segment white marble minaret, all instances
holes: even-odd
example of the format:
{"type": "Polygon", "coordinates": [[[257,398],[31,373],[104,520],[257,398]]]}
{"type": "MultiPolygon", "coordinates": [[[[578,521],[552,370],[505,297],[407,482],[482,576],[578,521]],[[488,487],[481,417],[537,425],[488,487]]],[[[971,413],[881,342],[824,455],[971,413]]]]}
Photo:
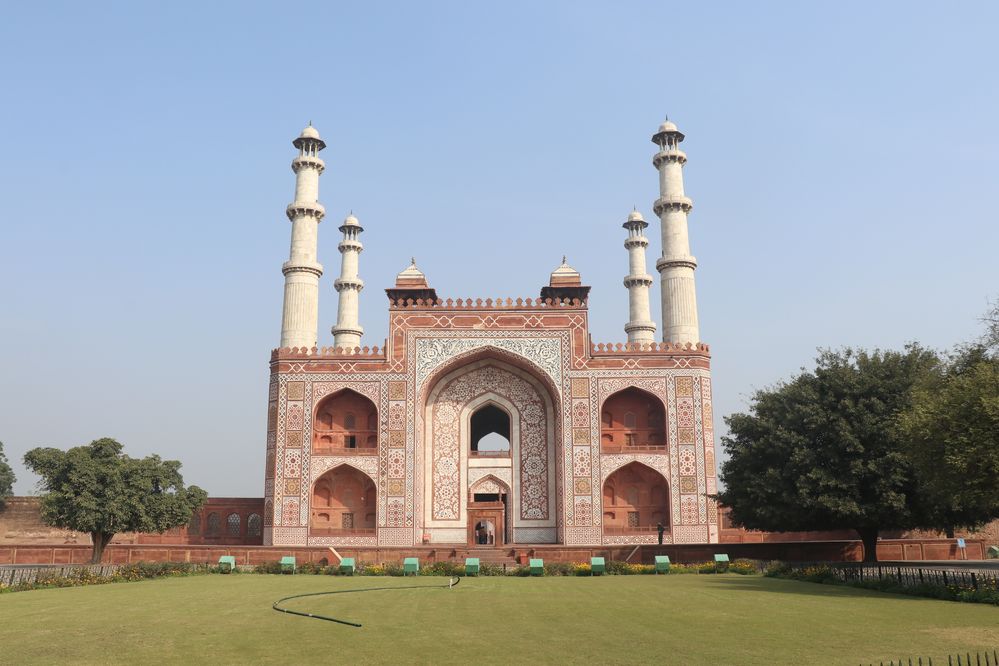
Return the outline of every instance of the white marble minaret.
{"type": "Polygon", "coordinates": [[[649,242],[643,231],[649,225],[636,209],[630,214],[623,226],[629,233],[624,245],[629,253],[629,274],[624,279],[624,286],[629,290],[629,320],[624,328],[628,336],[628,343],[654,343],[656,326],[651,319],[649,293],[649,289],[653,282],[652,277],[646,273],[646,248],[649,242]]]}
{"type": "Polygon", "coordinates": [[[359,347],[363,330],[359,323],[359,294],[365,284],[358,276],[358,262],[363,246],[358,237],[363,229],[354,215],[350,214],[339,228],[344,237],[337,247],[342,255],[341,272],[334,285],[339,297],[337,324],[331,329],[334,336],[334,346],[350,350],[359,347]]]}
{"type": "Polygon", "coordinates": [[[322,266],[317,261],[318,224],[325,214],[325,209],[318,201],[318,180],[326,165],[317,155],[326,146],[316,129],[310,124],[292,144],[299,149],[299,155],[292,161],[292,168],[296,175],[295,200],[285,209],[292,226],[290,257],[282,266],[285,281],[281,341],[280,347],[311,348],[317,346],[319,278],[322,274],[322,266]]]}
{"type": "Polygon", "coordinates": [[[654,202],[654,211],[660,218],[662,230],[662,255],[655,265],[660,274],[664,341],[683,344],[700,342],[694,276],[697,260],[690,253],[687,216],[692,207],[692,202],[684,193],[682,169],[687,160],[686,154],[678,148],[684,137],[675,124],[667,119],[651,139],[660,148],[652,161],[660,175],[660,197],[654,202]]]}

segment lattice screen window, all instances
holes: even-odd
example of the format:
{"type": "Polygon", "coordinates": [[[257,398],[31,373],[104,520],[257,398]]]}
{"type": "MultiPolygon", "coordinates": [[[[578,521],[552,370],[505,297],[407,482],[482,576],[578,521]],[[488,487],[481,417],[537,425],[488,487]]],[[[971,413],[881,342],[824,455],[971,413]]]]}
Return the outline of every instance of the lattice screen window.
{"type": "Polygon", "coordinates": [[[628,527],[639,527],[639,512],[635,511],[636,512],[628,512],[628,527]]]}
{"type": "Polygon", "coordinates": [[[207,535],[217,535],[220,533],[221,523],[220,517],[218,513],[213,512],[208,515],[207,524],[207,535]]]}
{"type": "Polygon", "coordinates": [[[194,514],[191,518],[187,530],[189,535],[198,535],[200,532],[201,520],[200,515],[194,514]]]}
{"type": "Polygon", "coordinates": [[[255,537],[256,536],[260,536],[262,532],[262,519],[260,515],[252,512],[247,519],[247,536],[255,537]]]}
{"type": "Polygon", "coordinates": [[[344,529],[353,529],[354,525],[354,513],[342,513],[341,516],[341,527],[344,529]]]}
{"type": "Polygon", "coordinates": [[[240,536],[240,526],[241,520],[239,514],[235,513],[230,513],[227,518],[227,534],[230,536],[240,536]]]}

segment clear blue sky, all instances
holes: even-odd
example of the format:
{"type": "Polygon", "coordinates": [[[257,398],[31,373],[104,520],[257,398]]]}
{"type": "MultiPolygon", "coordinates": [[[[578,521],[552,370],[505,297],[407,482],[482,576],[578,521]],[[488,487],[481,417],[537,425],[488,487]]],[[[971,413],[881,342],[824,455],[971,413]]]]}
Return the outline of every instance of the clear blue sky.
{"type": "MultiPolygon", "coordinates": [[[[995,199],[999,175],[999,5],[993,3],[687,3],[661,2],[349,3],[8,3],[0,27],[0,437],[19,477],[16,492],[29,492],[35,483],[19,462],[32,446],[70,447],[104,435],[118,438],[134,456],[153,452],[183,461],[185,477],[216,495],[261,496],[269,351],[279,340],[282,282],[290,231],[283,209],[293,195],[292,140],[310,119],[328,142],[320,195],[329,215],[320,229],[321,340],[329,345],[336,312],[337,224],[352,208],[364,225],[361,312],[367,343],[381,345],[388,327],[384,289],[414,254],[441,297],[535,296],[564,253],[592,287],[590,308],[593,341],[623,341],[627,309],[622,222],[634,204],[652,221],[651,203],[659,193],[649,137],[667,113],[688,136],[687,191],[696,204],[690,220],[703,338],[713,348],[718,432],[723,415],[743,409],[750,393],[810,363],[818,346],[897,347],[912,339],[943,348],[978,334],[988,299],[999,295],[999,233],[995,199]]],[[[661,248],[653,222],[650,268],[661,248]]],[[[658,319],[658,282],[651,298],[658,319]]]]}

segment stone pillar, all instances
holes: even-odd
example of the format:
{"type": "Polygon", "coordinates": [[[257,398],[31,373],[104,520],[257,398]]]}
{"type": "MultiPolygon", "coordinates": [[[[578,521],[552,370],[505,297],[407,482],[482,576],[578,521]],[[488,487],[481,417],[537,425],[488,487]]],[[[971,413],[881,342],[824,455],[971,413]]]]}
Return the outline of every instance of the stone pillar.
{"type": "Polygon", "coordinates": [[[292,161],[292,168],[296,175],[295,201],[286,208],[286,213],[292,224],[290,259],[281,266],[285,279],[281,340],[280,347],[311,348],[317,346],[319,278],[322,274],[322,266],[317,261],[317,247],[318,225],[325,214],[325,209],[318,201],[318,180],[326,165],[317,155],[326,146],[311,123],[292,144],[299,149],[299,155],[292,161]]]}
{"type": "Polygon", "coordinates": [[[624,328],[628,336],[628,343],[654,344],[656,324],[651,320],[649,294],[649,289],[653,281],[652,277],[646,273],[646,248],[649,242],[643,231],[649,225],[637,210],[629,214],[627,221],[622,225],[629,233],[624,245],[629,253],[629,273],[624,279],[624,286],[629,290],[629,320],[624,328]]]}
{"type": "Polygon", "coordinates": [[[662,255],[655,265],[660,275],[664,342],[682,343],[699,343],[699,332],[694,275],[697,264],[695,257],[690,254],[687,217],[693,203],[684,193],[682,168],[687,160],[686,154],[677,147],[684,137],[675,124],[667,120],[651,139],[660,148],[652,161],[660,175],[660,197],[654,203],[654,211],[660,218],[662,230],[662,255]]]}
{"type": "Polygon", "coordinates": [[[334,285],[339,297],[337,324],[331,329],[334,336],[334,346],[350,350],[359,347],[363,330],[359,323],[359,294],[365,284],[358,276],[358,262],[363,246],[358,237],[363,230],[356,217],[350,214],[339,228],[344,236],[338,246],[342,259],[340,277],[335,281],[334,285]]]}

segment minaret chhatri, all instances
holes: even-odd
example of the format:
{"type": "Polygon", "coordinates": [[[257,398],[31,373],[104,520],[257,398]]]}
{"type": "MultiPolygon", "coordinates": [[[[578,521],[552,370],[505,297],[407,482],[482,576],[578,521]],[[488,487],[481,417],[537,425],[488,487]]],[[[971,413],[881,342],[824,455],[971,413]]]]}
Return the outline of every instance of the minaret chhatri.
{"type": "Polygon", "coordinates": [[[628,336],[628,342],[647,344],[655,342],[656,324],[651,320],[649,294],[649,289],[653,282],[652,277],[646,273],[646,248],[649,242],[643,231],[649,225],[636,209],[629,215],[627,220],[622,226],[629,232],[624,244],[629,253],[629,274],[624,279],[624,286],[629,290],[629,320],[624,328],[628,336]]]}
{"type": "Polygon", "coordinates": [[[337,324],[331,329],[334,336],[334,346],[350,350],[359,347],[363,330],[358,321],[359,305],[359,294],[365,284],[358,276],[358,258],[364,247],[358,238],[363,229],[354,215],[350,214],[339,228],[344,236],[338,246],[342,259],[340,277],[335,281],[334,285],[339,297],[337,324]]]}
{"type": "Polygon", "coordinates": [[[291,164],[296,176],[295,201],[287,206],[286,213],[292,224],[290,259],[281,266],[285,279],[281,340],[281,347],[311,348],[317,346],[319,278],[322,274],[322,266],[317,261],[317,247],[318,225],[325,214],[325,209],[318,201],[318,180],[326,165],[317,153],[326,147],[318,132],[310,123],[292,143],[300,152],[291,164]]]}
{"type": "Polygon", "coordinates": [[[662,230],[662,255],[655,264],[660,275],[663,325],[663,341],[683,344],[700,342],[694,276],[697,261],[690,253],[687,216],[692,207],[692,202],[684,193],[682,168],[687,160],[686,154],[678,147],[685,137],[673,122],[666,120],[651,139],[660,148],[652,162],[659,172],[660,182],[660,197],[654,202],[654,211],[660,218],[662,230]]]}

